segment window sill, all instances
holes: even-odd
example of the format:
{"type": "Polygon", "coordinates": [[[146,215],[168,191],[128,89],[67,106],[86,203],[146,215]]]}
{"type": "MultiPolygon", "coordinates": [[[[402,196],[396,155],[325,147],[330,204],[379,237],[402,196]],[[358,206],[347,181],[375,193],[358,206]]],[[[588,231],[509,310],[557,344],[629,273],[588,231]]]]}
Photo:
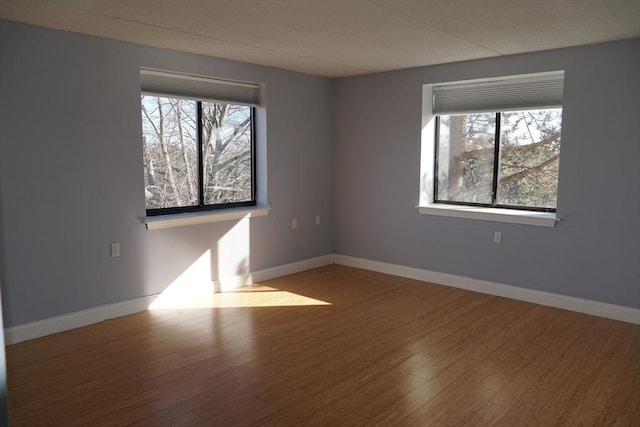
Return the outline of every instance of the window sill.
{"type": "Polygon", "coordinates": [[[490,221],[520,224],[545,227],[554,227],[559,220],[556,216],[556,213],[523,211],[519,210],[492,208],[484,208],[465,206],[458,206],[439,204],[432,204],[427,206],[418,206],[419,212],[422,214],[462,218],[490,221]]]}
{"type": "Polygon", "coordinates": [[[190,225],[226,221],[252,217],[267,216],[270,209],[269,207],[254,207],[248,208],[236,208],[217,211],[196,212],[171,215],[151,216],[141,218],[141,222],[145,224],[147,230],[151,230],[169,228],[190,225]]]}

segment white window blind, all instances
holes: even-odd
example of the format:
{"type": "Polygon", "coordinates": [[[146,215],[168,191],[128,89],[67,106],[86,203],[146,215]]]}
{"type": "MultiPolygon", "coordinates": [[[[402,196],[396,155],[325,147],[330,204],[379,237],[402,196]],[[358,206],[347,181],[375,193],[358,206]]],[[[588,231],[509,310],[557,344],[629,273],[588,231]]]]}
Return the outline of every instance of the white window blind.
{"type": "Polygon", "coordinates": [[[261,93],[259,84],[216,79],[152,70],[142,69],[140,73],[141,81],[141,91],[148,94],[185,98],[203,101],[213,101],[253,106],[259,106],[261,101],[261,93]]]}
{"type": "Polygon", "coordinates": [[[437,115],[497,111],[520,110],[524,109],[558,107],[562,107],[564,76],[564,71],[553,72],[460,82],[438,84],[433,86],[433,113],[437,115]]]}

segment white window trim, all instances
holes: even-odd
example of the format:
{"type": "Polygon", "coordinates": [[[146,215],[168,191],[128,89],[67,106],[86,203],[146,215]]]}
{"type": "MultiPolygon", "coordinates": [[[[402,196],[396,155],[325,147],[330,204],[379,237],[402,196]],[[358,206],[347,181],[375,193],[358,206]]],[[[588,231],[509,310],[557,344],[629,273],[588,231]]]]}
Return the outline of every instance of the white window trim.
{"type": "Polygon", "coordinates": [[[514,209],[509,209],[454,205],[439,203],[434,203],[433,198],[435,162],[434,158],[435,146],[435,116],[432,111],[433,84],[423,85],[422,112],[421,153],[420,178],[420,189],[418,209],[421,214],[489,221],[511,223],[547,227],[554,227],[559,220],[555,212],[538,212],[514,209]]]}
{"type": "Polygon", "coordinates": [[[270,207],[266,206],[259,206],[257,207],[245,207],[184,213],[169,215],[147,216],[140,219],[141,223],[145,224],[147,230],[163,229],[191,225],[242,219],[247,218],[265,216],[269,213],[270,207]]]}
{"type": "Polygon", "coordinates": [[[558,219],[554,213],[526,211],[508,209],[490,208],[466,206],[457,206],[442,204],[430,204],[430,205],[418,207],[420,213],[423,214],[490,221],[529,225],[547,227],[554,227],[558,219]]]}

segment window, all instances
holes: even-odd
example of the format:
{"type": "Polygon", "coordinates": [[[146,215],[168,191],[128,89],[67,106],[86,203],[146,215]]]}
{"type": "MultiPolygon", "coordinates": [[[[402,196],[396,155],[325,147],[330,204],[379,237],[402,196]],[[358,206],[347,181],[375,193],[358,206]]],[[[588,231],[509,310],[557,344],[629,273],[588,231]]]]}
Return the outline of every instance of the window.
{"type": "Polygon", "coordinates": [[[255,131],[254,120],[255,106],[259,101],[259,87],[255,85],[180,75],[148,70],[141,70],[141,104],[145,193],[147,215],[151,216],[256,205],[255,131]]]}
{"type": "Polygon", "coordinates": [[[561,134],[562,109],[539,109],[531,110],[453,115],[441,115],[436,118],[436,140],[434,202],[446,203],[523,209],[530,210],[555,211],[556,203],[561,134]]]}
{"type": "MultiPolygon", "coordinates": [[[[502,220],[485,214],[508,215],[507,222],[519,222],[514,216],[536,216],[536,211],[542,214],[556,212],[561,136],[564,71],[428,85],[423,88],[423,135],[420,208],[422,213],[457,216],[483,219],[502,220]],[[484,214],[479,216],[467,212],[474,212],[484,214]]],[[[539,216],[535,218],[557,219],[553,217],[539,216]]]]}

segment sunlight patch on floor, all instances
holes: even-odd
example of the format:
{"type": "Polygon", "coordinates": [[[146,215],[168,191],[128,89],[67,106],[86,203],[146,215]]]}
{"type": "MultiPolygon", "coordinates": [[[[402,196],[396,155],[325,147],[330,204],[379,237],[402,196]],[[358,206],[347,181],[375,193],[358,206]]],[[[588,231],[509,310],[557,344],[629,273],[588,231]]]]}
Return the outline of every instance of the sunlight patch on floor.
{"type": "Polygon", "coordinates": [[[260,285],[247,286],[231,291],[215,293],[212,285],[205,285],[201,283],[183,283],[178,286],[170,286],[149,306],[149,310],[184,309],[225,308],[277,307],[308,306],[320,306],[331,305],[330,303],[291,292],[260,285]]]}
{"type": "Polygon", "coordinates": [[[307,306],[330,305],[330,303],[290,292],[286,291],[272,290],[274,291],[246,292],[225,292],[214,295],[212,302],[212,307],[276,307],[299,306],[307,306]]]}

